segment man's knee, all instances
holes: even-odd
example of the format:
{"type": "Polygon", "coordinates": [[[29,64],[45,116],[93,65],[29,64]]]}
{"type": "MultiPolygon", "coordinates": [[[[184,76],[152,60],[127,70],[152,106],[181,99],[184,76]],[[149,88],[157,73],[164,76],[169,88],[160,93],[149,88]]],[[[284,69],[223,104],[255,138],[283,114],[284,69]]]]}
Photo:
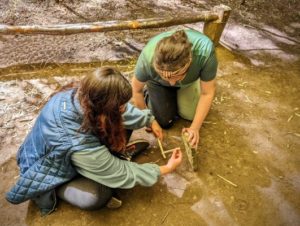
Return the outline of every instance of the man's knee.
{"type": "Polygon", "coordinates": [[[167,129],[173,126],[174,122],[174,118],[172,119],[168,118],[170,119],[166,118],[158,118],[160,117],[156,118],[156,119],[159,124],[163,129],[167,129]]]}

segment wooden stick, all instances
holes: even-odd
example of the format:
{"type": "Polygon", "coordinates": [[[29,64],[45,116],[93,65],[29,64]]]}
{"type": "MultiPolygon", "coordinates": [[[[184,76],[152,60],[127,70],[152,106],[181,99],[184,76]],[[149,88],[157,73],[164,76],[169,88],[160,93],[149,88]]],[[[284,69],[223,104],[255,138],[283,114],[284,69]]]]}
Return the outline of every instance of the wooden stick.
{"type": "Polygon", "coordinates": [[[164,151],[164,154],[168,153],[172,153],[174,150],[175,149],[172,149],[164,151]]]}
{"type": "Polygon", "coordinates": [[[161,224],[163,224],[170,212],[170,210],[169,208],[161,222],[161,224]]]}
{"type": "Polygon", "coordinates": [[[122,30],[154,28],[167,27],[178,25],[198,22],[203,21],[207,22],[219,19],[218,13],[213,11],[203,11],[196,14],[192,14],[192,16],[184,17],[178,17],[153,18],[122,21],[118,20],[114,21],[110,21],[87,23],[67,24],[45,25],[35,25],[13,26],[2,24],[0,26],[0,35],[26,34],[34,34],[57,35],[65,35],[81,33],[96,32],[101,32],[122,30]]]}
{"type": "Polygon", "coordinates": [[[165,160],[166,158],[162,145],[160,140],[158,139],[157,139],[160,149],[162,155],[165,160]]]}
{"type": "Polygon", "coordinates": [[[237,187],[237,185],[227,179],[223,177],[218,174],[217,175],[217,176],[225,181],[230,184],[234,186],[235,187],[237,187]]]}

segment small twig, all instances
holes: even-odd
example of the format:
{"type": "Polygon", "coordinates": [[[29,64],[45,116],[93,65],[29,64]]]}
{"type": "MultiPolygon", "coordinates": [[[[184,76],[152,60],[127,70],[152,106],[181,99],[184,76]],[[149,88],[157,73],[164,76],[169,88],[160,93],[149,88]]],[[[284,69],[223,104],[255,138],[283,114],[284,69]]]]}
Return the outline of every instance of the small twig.
{"type": "Polygon", "coordinates": [[[214,124],[214,125],[218,123],[210,121],[209,121],[203,121],[204,124],[214,124]]]}
{"type": "Polygon", "coordinates": [[[125,40],[123,42],[132,49],[137,52],[141,52],[143,50],[139,48],[138,48],[125,40]]]}
{"type": "Polygon", "coordinates": [[[171,136],[172,138],[176,140],[181,142],[181,138],[177,136],[171,136]]]}
{"type": "Polygon", "coordinates": [[[245,87],[243,86],[249,82],[244,82],[237,85],[240,85],[238,86],[245,87]]]}
{"type": "Polygon", "coordinates": [[[34,119],[32,118],[28,118],[26,119],[22,119],[18,121],[20,122],[25,122],[32,121],[34,119]]]}
{"type": "Polygon", "coordinates": [[[261,28],[257,26],[253,26],[248,24],[246,24],[242,26],[247,27],[254,29],[257,29],[271,34],[271,35],[283,38],[288,40],[299,44],[300,42],[298,42],[298,41],[294,39],[283,35],[277,34],[273,32],[266,29],[261,28]]]}
{"type": "Polygon", "coordinates": [[[165,160],[166,158],[162,145],[160,140],[158,139],[157,139],[160,149],[162,155],[165,160]]]}
{"type": "Polygon", "coordinates": [[[73,9],[69,6],[64,3],[61,3],[62,7],[63,6],[71,12],[80,18],[88,22],[91,22],[91,20],[85,17],[73,9]]]}
{"type": "Polygon", "coordinates": [[[164,151],[164,154],[173,152],[174,150],[175,149],[172,149],[164,151]]]}
{"type": "Polygon", "coordinates": [[[134,70],[130,70],[132,71],[125,71],[126,74],[132,74],[136,71],[134,70]]]}
{"type": "Polygon", "coordinates": [[[185,191],[187,189],[185,188],[180,188],[172,187],[168,187],[168,189],[181,190],[185,191]]]}
{"type": "Polygon", "coordinates": [[[246,94],[245,96],[246,98],[246,102],[253,103],[246,94]]]}
{"type": "Polygon", "coordinates": [[[290,122],[294,116],[292,115],[288,118],[287,122],[290,122]]]}
{"type": "Polygon", "coordinates": [[[168,209],[168,210],[161,222],[161,224],[163,224],[170,212],[170,209],[168,209]]]}
{"type": "Polygon", "coordinates": [[[298,137],[300,137],[300,133],[291,132],[287,132],[287,134],[292,134],[298,137]]]}
{"type": "Polygon", "coordinates": [[[155,160],[157,161],[151,162],[155,164],[159,162],[161,160],[159,159],[155,160]]]}
{"type": "Polygon", "coordinates": [[[237,185],[227,179],[223,177],[218,174],[217,175],[217,176],[225,181],[235,187],[237,187],[237,185]]]}

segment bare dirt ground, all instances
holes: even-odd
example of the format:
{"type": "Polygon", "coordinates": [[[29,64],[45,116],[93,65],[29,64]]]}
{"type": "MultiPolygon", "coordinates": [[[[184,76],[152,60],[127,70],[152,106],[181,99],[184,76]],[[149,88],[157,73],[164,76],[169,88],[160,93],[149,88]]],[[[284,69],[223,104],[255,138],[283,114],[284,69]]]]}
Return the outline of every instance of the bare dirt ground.
{"type": "MultiPolygon", "coordinates": [[[[15,25],[90,22],[107,20],[145,18],[161,16],[178,16],[208,9],[221,3],[232,6],[233,12],[223,34],[221,45],[216,49],[219,61],[217,93],[211,110],[200,132],[201,136],[199,170],[195,173],[191,171],[186,159],[177,172],[161,178],[158,184],[150,188],[137,187],[133,189],[119,191],[124,204],[121,209],[113,211],[106,209],[90,212],[80,210],[63,202],[59,203],[57,211],[46,217],[41,217],[35,205],[29,202],[15,206],[5,201],[4,197],[5,193],[17,179],[18,171],[15,159],[16,151],[32,125],[42,103],[56,88],[103,64],[116,66],[129,77],[132,75],[136,58],[144,45],[151,36],[169,28],[159,29],[58,36],[38,35],[34,36],[14,35],[0,37],[0,189],[1,225],[177,225],[254,225],[290,225],[295,226],[300,225],[300,107],[300,64],[299,60],[300,24],[300,6],[296,0],[272,1],[259,0],[255,1],[198,1],[194,0],[150,1],[109,1],[105,0],[77,1],[1,0],[0,5],[0,23],[15,25]],[[226,179],[235,184],[230,184],[226,179]]],[[[141,130],[133,135],[151,140],[152,147],[137,161],[164,163],[156,143],[152,135],[141,130]]],[[[181,128],[190,124],[180,119],[173,128],[165,131],[166,138],[163,145],[168,148],[182,146],[179,140],[181,128]]],[[[201,31],[202,23],[185,25],[180,27],[190,27],[201,31]]]]}

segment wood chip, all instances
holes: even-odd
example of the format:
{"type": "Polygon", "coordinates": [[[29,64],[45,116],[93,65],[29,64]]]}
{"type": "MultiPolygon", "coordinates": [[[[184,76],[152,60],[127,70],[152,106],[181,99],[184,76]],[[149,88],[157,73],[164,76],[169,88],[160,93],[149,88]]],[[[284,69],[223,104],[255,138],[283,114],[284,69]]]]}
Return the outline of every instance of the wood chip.
{"type": "Polygon", "coordinates": [[[287,122],[290,122],[294,116],[292,115],[288,118],[287,122]]]}
{"type": "Polygon", "coordinates": [[[237,85],[240,85],[238,86],[245,87],[243,86],[249,82],[244,82],[237,85]]]}
{"type": "Polygon", "coordinates": [[[246,98],[246,102],[253,103],[246,94],[245,96],[246,98]]]}

